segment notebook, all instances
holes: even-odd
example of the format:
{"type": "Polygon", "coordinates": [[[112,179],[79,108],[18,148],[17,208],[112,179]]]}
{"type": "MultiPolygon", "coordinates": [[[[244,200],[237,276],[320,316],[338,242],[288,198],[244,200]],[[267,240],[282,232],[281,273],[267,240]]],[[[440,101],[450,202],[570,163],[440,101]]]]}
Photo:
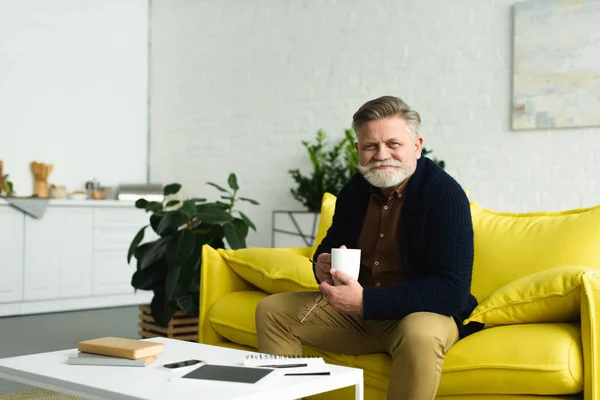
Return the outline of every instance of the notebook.
{"type": "Polygon", "coordinates": [[[244,366],[250,367],[274,368],[283,370],[283,375],[330,375],[330,371],[329,367],[324,361],[322,357],[283,356],[279,355],[259,354],[247,354],[244,360],[244,366]]]}
{"type": "Polygon", "coordinates": [[[156,342],[138,340],[114,337],[105,337],[83,341],[78,343],[78,350],[82,352],[132,359],[138,359],[160,354],[164,352],[164,344],[156,342]]]}
{"type": "Polygon", "coordinates": [[[181,378],[224,381],[242,383],[255,383],[269,374],[274,371],[273,369],[259,368],[250,368],[239,366],[230,366],[205,364],[185,375],[181,378]]]}
{"type": "Polygon", "coordinates": [[[83,352],[79,352],[76,356],[71,356],[67,359],[67,363],[73,365],[85,365],[108,366],[132,366],[143,367],[154,361],[157,357],[156,355],[138,359],[131,359],[87,353],[83,352]]]}

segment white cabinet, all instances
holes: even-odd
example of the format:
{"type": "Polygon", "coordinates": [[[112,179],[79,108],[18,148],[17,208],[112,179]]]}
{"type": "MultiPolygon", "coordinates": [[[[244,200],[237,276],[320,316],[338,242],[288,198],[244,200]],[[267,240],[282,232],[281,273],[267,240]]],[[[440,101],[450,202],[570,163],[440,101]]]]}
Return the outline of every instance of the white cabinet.
{"type": "MultiPolygon", "coordinates": [[[[132,258],[131,263],[127,265],[127,254],[129,246],[139,229],[148,224],[150,214],[140,210],[133,213],[126,209],[95,209],[95,224],[93,254],[93,294],[104,294],[133,292],[134,288],[130,284],[131,278],[135,270],[136,260],[132,258]]],[[[157,239],[157,237],[149,226],[145,231],[144,242],[157,239]]]]}
{"type": "Polygon", "coordinates": [[[24,218],[23,214],[17,210],[7,207],[0,207],[0,303],[21,301],[23,296],[23,260],[24,246],[23,242],[24,228],[24,218]]]}
{"type": "Polygon", "coordinates": [[[25,277],[24,300],[37,300],[91,295],[91,261],[93,222],[93,210],[88,208],[58,207],[49,207],[42,219],[36,219],[30,216],[25,215],[25,277]]]}
{"type": "MultiPolygon", "coordinates": [[[[0,200],[0,316],[127,305],[148,304],[152,297],[152,292],[144,291],[135,292],[130,283],[135,268],[134,259],[129,266],[126,261],[129,244],[139,229],[148,223],[150,214],[135,208],[132,203],[113,201],[67,201],[51,200],[42,218],[36,219],[0,200]]],[[[156,235],[148,228],[146,241],[158,239],[156,235]]]]}

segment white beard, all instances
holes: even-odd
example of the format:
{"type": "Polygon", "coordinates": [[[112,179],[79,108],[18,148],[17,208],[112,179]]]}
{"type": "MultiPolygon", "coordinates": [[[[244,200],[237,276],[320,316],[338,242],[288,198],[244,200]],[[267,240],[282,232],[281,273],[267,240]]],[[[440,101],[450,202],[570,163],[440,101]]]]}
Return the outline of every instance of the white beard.
{"type": "Polygon", "coordinates": [[[411,166],[396,160],[390,160],[386,161],[372,161],[368,164],[366,166],[358,165],[358,170],[369,183],[374,186],[380,188],[389,188],[398,186],[408,178],[412,174],[412,170],[411,166]],[[375,169],[382,166],[392,166],[392,169],[379,170],[375,169]]]}

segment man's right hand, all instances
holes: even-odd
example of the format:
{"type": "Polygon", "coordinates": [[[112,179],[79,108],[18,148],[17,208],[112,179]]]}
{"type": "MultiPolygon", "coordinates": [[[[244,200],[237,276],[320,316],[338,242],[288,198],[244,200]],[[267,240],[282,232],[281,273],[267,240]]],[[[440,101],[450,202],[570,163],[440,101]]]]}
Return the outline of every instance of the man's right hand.
{"type": "MultiPolygon", "coordinates": [[[[330,285],[334,285],[333,279],[330,273],[331,265],[331,253],[321,253],[318,258],[316,263],[315,270],[316,276],[320,283],[326,282],[330,284],[330,285]]],[[[343,244],[340,248],[347,248],[343,244]]]]}
{"type": "Polygon", "coordinates": [[[321,283],[326,282],[333,286],[334,282],[330,273],[331,265],[331,253],[321,253],[318,258],[315,267],[315,274],[320,284],[321,283]]]}

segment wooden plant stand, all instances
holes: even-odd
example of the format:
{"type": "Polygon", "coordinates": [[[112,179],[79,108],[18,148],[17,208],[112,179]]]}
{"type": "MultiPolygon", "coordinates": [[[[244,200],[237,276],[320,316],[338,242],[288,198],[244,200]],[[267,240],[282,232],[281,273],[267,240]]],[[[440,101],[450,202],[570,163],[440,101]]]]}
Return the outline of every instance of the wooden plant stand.
{"type": "Polygon", "coordinates": [[[156,325],[151,314],[151,310],[149,305],[138,306],[140,311],[138,325],[140,328],[139,334],[141,338],[163,337],[187,341],[198,342],[198,317],[191,317],[182,310],[177,310],[173,317],[169,323],[167,328],[163,328],[156,325]]]}

